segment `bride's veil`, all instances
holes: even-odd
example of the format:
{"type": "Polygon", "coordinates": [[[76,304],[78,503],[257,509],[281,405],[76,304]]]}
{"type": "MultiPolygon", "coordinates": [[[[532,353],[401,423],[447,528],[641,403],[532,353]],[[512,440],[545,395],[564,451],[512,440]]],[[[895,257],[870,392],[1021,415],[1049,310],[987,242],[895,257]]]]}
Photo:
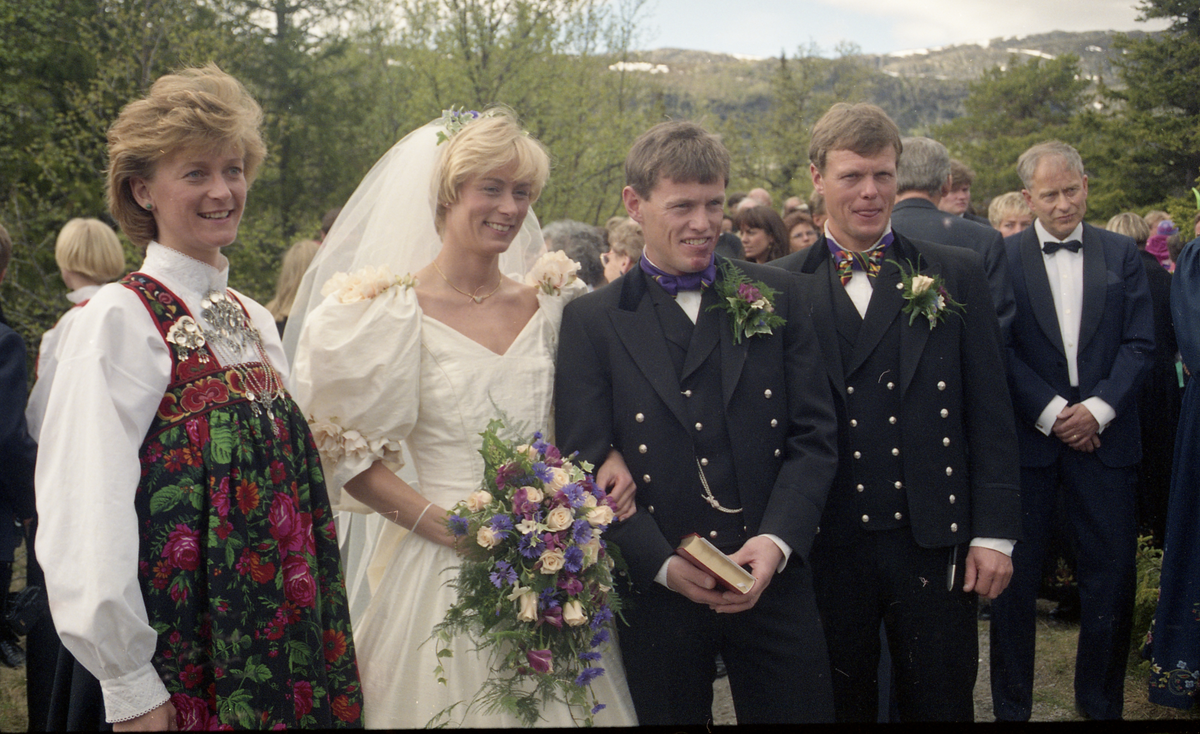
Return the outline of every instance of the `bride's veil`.
{"type": "MultiPolygon", "coordinates": [[[[368,267],[388,266],[394,275],[414,273],[431,263],[442,246],[434,224],[435,202],[433,179],[438,160],[439,133],[445,132],[443,116],[419,128],[401,139],[373,166],[346,203],[302,279],[283,337],[283,346],[290,365],[295,363],[295,354],[308,314],[322,302],[321,287],[337,272],[349,273],[368,267]]],[[[342,511],[337,513],[337,525],[352,621],[360,619],[378,582],[378,573],[407,531],[375,514],[366,515],[342,511]]],[[[500,271],[520,279],[546,249],[537,218],[531,209],[511,246],[500,260],[500,271]]],[[[419,490],[418,482],[405,446],[404,466],[397,475],[419,490]]]]}

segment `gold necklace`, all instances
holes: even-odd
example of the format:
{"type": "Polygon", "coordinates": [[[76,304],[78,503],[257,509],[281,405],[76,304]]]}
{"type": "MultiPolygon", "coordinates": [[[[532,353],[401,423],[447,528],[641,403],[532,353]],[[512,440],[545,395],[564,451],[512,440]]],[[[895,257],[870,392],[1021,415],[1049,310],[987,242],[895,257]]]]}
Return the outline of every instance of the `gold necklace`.
{"type": "Polygon", "coordinates": [[[435,258],[432,264],[437,272],[450,287],[459,293],[466,296],[474,301],[474,303],[479,304],[496,293],[502,283],[503,275],[499,276],[496,286],[488,293],[484,295],[477,295],[479,291],[483,286],[470,293],[464,291],[453,284],[441,270],[435,258]]]}

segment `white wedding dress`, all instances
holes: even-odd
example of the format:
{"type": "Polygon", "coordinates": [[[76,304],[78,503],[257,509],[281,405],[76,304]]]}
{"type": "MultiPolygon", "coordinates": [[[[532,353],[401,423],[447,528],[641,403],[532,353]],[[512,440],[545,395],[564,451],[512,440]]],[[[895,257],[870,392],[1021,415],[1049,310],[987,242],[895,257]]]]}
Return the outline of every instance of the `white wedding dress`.
{"type": "MultiPolygon", "coordinates": [[[[398,283],[374,296],[345,303],[332,294],[310,313],[297,351],[295,395],[312,422],[335,507],[351,508],[355,500],[338,491],[345,482],[381,458],[397,469],[402,440],[411,456],[422,495],[446,509],[480,487],[483,474],[480,434],[491,419],[502,416],[525,433],[550,430],[555,352],[563,305],[583,287],[567,287],[573,293],[554,296],[539,293],[539,308],[504,355],[497,354],[420,311],[414,289],[398,283]]],[[[470,641],[458,637],[452,645],[453,657],[443,661],[447,684],[438,684],[434,672],[438,662],[431,632],[457,597],[447,584],[461,560],[452,550],[409,533],[396,543],[391,529],[392,538],[381,538],[371,565],[382,570],[362,619],[354,619],[354,636],[364,693],[364,721],[368,728],[421,728],[453,703],[450,725],[487,728],[524,726],[516,717],[465,709],[489,675],[487,659],[474,652],[470,641]]],[[[606,671],[591,687],[605,708],[595,716],[596,725],[623,726],[637,725],[615,639],[608,647],[600,664],[606,671]]],[[[575,723],[566,704],[552,704],[543,711],[545,726],[571,726],[575,723]]],[[[376,288],[358,289],[372,295],[376,288]]]]}

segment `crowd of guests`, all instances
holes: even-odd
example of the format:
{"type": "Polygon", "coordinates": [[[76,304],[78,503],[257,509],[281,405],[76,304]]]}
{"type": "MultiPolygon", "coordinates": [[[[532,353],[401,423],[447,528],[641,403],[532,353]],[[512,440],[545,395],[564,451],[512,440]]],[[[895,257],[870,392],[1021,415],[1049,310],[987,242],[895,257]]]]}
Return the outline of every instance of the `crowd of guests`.
{"type": "MultiPolygon", "coordinates": [[[[453,597],[445,581],[458,559],[445,510],[480,485],[476,435],[498,414],[556,427],[559,446],[591,462],[619,505],[611,536],[627,562],[631,605],[617,634],[621,654],[606,653],[604,725],[705,723],[718,658],[729,671],[738,723],[973,720],[980,598],[989,609],[991,690],[997,720],[1028,721],[1032,712],[1037,606],[1045,568],[1064,554],[1078,580],[1079,630],[1074,700],[1083,718],[1120,719],[1132,629],[1137,534],[1164,548],[1161,603],[1146,654],[1152,659],[1151,701],[1187,709],[1200,681],[1200,631],[1189,573],[1199,557],[1194,457],[1200,394],[1186,367],[1200,359],[1198,213],[1185,234],[1165,212],[1121,213],[1101,228],[1088,223],[1086,165],[1070,144],[1047,140],[1013,160],[1024,189],[996,196],[975,215],[971,170],[929,137],[904,137],[876,106],[835,104],[811,131],[811,198],[789,197],[778,211],[765,188],[726,196],[730,159],[719,139],[693,123],[661,123],[636,140],[626,162],[625,213],[599,226],[528,216],[549,176],[549,154],[502,109],[447,132],[437,120],[401,139],[315,237],[298,241],[283,254],[275,297],[264,307],[228,287],[227,260],[264,148],[259,107],[238,82],[212,66],[169,74],[124,109],[109,134],[108,200],[112,216],[146,260],[130,275],[115,231],[99,219],[71,219],[54,250],[71,307],[40,342],[35,387],[26,401],[25,346],[0,317],[0,601],[20,542],[30,547],[27,589],[46,589],[0,605],[0,664],[27,665],[31,729],[398,726],[423,726],[481,683],[486,661],[445,690],[430,675],[438,654],[423,643],[453,597]],[[373,514],[386,521],[370,565],[385,571],[361,606],[348,597],[342,569],[369,565],[338,542],[334,510],[373,514]],[[728,592],[672,551],[686,534],[698,532],[756,577],[750,593],[728,592]],[[738,277],[780,321],[757,334],[722,312],[724,283],[738,277]],[[536,290],[520,278],[558,251],[577,264],[578,286],[536,290]]],[[[474,727],[515,722],[471,710],[453,720],[474,727]]],[[[0,228],[0,281],[13,244],[0,228]]],[[[570,723],[569,711],[546,705],[550,724],[570,723]]]]}

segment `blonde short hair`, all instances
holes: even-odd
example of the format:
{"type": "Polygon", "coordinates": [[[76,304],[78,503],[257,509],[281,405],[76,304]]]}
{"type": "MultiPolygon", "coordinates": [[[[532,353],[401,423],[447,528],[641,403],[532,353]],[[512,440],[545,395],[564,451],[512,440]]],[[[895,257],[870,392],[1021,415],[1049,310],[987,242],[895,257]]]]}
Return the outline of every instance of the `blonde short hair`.
{"type": "Polygon", "coordinates": [[[1107,230],[1130,237],[1138,244],[1139,248],[1143,248],[1151,234],[1150,227],[1144,218],[1133,212],[1123,212],[1111,218],[1105,226],[1107,230]]]}
{"type": "Polygon", "coordinates": [[[97,284],[104,284],[120,278],[125,272],[125,257],[116,233],[106,223],[94,218],[73,218],[58,233],[55,249],[56,263],[61,270],[76,273],[97,284]]]}
{"type": "Polygon", "coordinates": [[[634,263],[640,260],[644,246],[644,237],[641,225],[630,218],[624,217],[609,230],[609,242],[610,252],[620,255],[628,256],[634,263]]]}
{"type": "Polygon", "coordinates": [[[433,189],[437,205],[435,219],[436,230],[441,234],[447,209],[458,201],[462,186],[469,180],[515,163],[514,179],[529,182],[532,187],[530,200],[531,204],[536,202],[549,176],[550,158],[544,146],[521,128],[515,114],[506,108],[493,108],[478,119],[466,124],[446,142],[441,143],[433,183],[433,189]]]}
{"type": "Polygon", "coordinates": [[[241,152],[246,182],[251,184],[267,151],[259,132],[263,111],[240,82],[211,63],[201,68],[188,68],[160,78],[153,84],[147,96],[126,105],[108,132],[107,200],[110,211],[126,235],[138,246],[143,246],[158,236],[157,225],[152,212],[139,205],[132,194],[131,183],[133,178],[152,179],[159,160],[180,149],[219,149],[234,148],[241,152]]]}
{"type": "Polygon", "coordinates": [[[277,285],[274,298],[265,306],[277,322],[289,316],[302,279],[310,264],[321,246],[321,242],[313,239],[303,239],[294,243],[284,254],[277,280],[277,285]]]}
{"type": "Polygon", "coordinates": [[[996,196],[991,201],[988,208],[988,219],[992,226],[998,229],[1005,218],[1010,215],[1024,213],[1033,218],[1033,213],[1021,192],[1013,191],[996,196]]]}

